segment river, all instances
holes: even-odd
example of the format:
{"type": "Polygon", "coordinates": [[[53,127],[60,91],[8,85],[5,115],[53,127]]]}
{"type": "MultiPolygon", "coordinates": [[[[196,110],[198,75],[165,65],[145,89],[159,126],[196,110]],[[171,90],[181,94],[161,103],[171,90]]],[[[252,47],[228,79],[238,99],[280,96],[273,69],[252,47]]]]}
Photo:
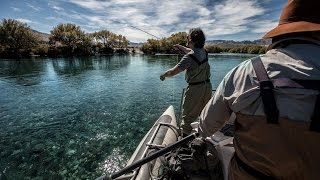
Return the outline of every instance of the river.
{"type": "MultiPolygon", "coordinates": [[[[187,86],[183,73],[162,82],[159,78],[160,73],[177,64],[178,56],[119,55],[115,56],[80,58],[37,58],[17,61],[0,59],[0,172],[0,179],[93,179],[102,175],[106,172],[113,172],[123,167],[139,142],[155,121],[169,105],[173,105],[177,113],[179,109],[182,88],[187,86]]],[[[252,57],[252,55],[229,54],[225,55],[217,54],[211,54],[208,59],[211,66],[211,81],[215,89],[226,73],[245,59],[252,57]]]]}

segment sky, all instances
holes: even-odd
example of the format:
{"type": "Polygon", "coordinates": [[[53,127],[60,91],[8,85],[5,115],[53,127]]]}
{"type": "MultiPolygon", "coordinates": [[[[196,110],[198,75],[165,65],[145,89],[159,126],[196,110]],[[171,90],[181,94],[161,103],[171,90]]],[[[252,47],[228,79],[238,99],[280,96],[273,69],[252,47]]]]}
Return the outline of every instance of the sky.
{"type": "Polygon", "coordinates": [[[276,26],[282,9],[288,0],[0,0],[1,4],[0,9],[0,19],[15,19],[25,23],[35,30],[49,34],[51,30],[59,24],[64,23],[73,23],[80,27],[84,32],[89,33],[101,30],[108,30],[114,33],[124,35],[130,42],[146,42],[147,39],[154,39],[168,37],[172,34],[179,32],[187,32],[191,28],[199,27],[204,31],[207,40],[233,40],[237,41],[261,39],[264,34],[276,26]]]}

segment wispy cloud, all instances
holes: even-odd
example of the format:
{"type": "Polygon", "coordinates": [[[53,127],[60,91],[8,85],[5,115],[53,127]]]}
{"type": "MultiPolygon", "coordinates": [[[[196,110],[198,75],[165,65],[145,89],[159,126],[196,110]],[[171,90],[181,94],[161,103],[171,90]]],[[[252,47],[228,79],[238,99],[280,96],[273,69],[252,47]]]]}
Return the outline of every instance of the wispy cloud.
{"type": "MultiPolygon", "coordinates": [[[[106,2],[95,0],[71,0],[69,1],[83,8],[93,11],[103,12],[99,16],[93,15],[94,16],[86,15],[85,18],[89,21],[88,25],[106,26],[110,22],[122,22],[131,26],[137,26],[143,29],[158,29],[154,31],[159,37],[160,31],[163,36],[167,36],[174,32],[185,31],[189,28],[194,27],[200,27],[204,29],[207,35],[212,37],[217,36],[239,33],[246,31],[249,29],[250,18],[253,18],[264,13],[265,9],[259,6],[258,2],[255,0],[231,0],[211,2],[209,4],[204,0],[195,1],[193,0],[179,0],[171,1],[167,0],[161,1],[133,0],[127,0],[119,1],[113,0],[106,2]]],[[[257,27],[257,29],[252,32],[262,32],[264,28],[262,25],[257,27]]]]}
{"type": "Polygon", "coordinates": [[[278,22],[278,21],[265,20],[263,21],[255,22],[254,29],[253,27],[252,32],[257,33],[264,33],[272,29],[277,26],[278,22]]]}
{"type": "Polygon", "coordinates": [[[216,19],[216,21],[213,25],[212,23],[213,27],[208,33],[209,35],[216,36],[231,34],[239,33],[245,31],[249,29],[248,25],[249,27],[250,18],[260,15],[265,11],[263,8],[259,7],[255,1],[245,0],[241,1],[241,2],[237,0],[227,0],[222,3],[215,6],[213,12],[212,17],[216,19]]]}
{"type": "Polygon", "coordinates": [[[80,6],[84,8],[85,8],[93,10],[104,10],[105,8],[110,6],[111,4],[110,2],[106,2],[95,0],[70,0],[70,2],[80,6]]]}
{"type": "Polygon", "coordinates": [[[12,11],[21,12],[21,9],[16,7],[12,7],[10,8],[14,10],[12,11]]]}
{"type": "Polygon", "coordinates": [[[26,3],[26,5],[36,11],[39,11],[43,8],[35,6],[29,3],[26,3]]]}
{"type": "Polygon", "coordinates": [[[153,0],[75,0],[45,0],[47,1],[36,0],[30,1],[24,0],[22,4],[17,3],[15,6],[8,4],[9,9],[16,14],[7,11],[0,14],[8,18],[7,14],[12,14],[13,17],[19,16],[34,22],[42,22],[43,26],[38,28],[42,29],[46,26],[51,27],[55,26],[60,23],[73,23],[80,26],[83,30],[92,32],[103,29],[107,29],[117,34],[121,34],[127,36],[132,41],[143,41],[153,37],[142,31],[148,32],[158,37],[169,37],[172,33],[183,32],[187,32],[189,28],[196,27],[201,27],[205,32],[208,39],[236,37],[249,37],[254,38],[266,32],[276,25],[276,18],[280,13],[282,5],[288,0],[183,0],[163,0],[159,1],[153,0]],[[23,5],[35,11],[24,15],[22,11],[18,12],[23,5]]]}
{"type": "Polygon", "coordinates": [[[61,11],[65,9],[64,8],[60,6],[60,5],[59,1],[50,1],[52,2],[48,2],[48,6],[53,9],[57,11],[61,11]]]}
{"type": "Polygon", "coordinates": [[[49,17],[44,18],[47,20],[57,20],[59,18],[51,16],[49,17]]]}
{"type": "Polygon", "coordinates": [[[54,6],[52,6],[52,8],[59,11],[64,10],[62,7],[54,6]]]}
{"type": "Polygon", "coordinates": [[[28,19],[21,18],[17,18],[16,20],[21,22],[30,24],[31,23],[36,23],[28,19]]]}

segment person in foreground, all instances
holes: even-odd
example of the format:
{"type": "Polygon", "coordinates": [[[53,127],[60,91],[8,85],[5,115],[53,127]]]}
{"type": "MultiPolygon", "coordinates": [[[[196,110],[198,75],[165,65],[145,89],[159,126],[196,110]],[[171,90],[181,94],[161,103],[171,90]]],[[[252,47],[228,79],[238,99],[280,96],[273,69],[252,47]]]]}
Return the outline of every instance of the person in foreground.
{"type": "Polygon", "coordinates": [[[212,96],[212,87],[210,81],[210,66],[208,62],[208,54],[204,48],[205,40],[205,36],[203,32],[200,28],[194,28],[189,31],[187,38],[187,44],[188,48],[181,45],[175,45],[174,47],[181,51],[185,54],[177,65],[170,69],[160,75],[160,79],[164,81],[166,77],[170,77],[175,75],[185,70],[186,70],[185,79],[188,84],[184,97],[183,103],[182,122],[181,126],[184,134],[185,135],[191,134],[192,128],[190,124],[196,120],[200,114],[203,108],[212,96]]]}
{"type": "Polygon", "coordinates": [[[200,115],[199,132],[202,137],[210,136],[222,127],[234,112],[236,115],[234,141],[235,153],[230,163],[228,177],[230,179],[316,179],[320,179],[320,97],[319,93],[320,87],[320,19],[320,0],[289,0],[283,10],[278,25],[264,36],[264,38],[273,38],[266,54],[245,61],[227,73],[217,89],[215,94],[207,104],[200,115]]]}

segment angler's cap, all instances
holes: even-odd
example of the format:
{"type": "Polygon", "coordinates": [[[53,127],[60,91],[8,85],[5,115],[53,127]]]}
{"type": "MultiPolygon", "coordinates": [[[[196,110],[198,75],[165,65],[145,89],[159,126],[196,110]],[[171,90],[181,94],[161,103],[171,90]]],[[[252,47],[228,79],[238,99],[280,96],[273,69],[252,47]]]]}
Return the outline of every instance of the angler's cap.
{"type": "Polygon", "coordinates": [[[320,0],[288,0],[288,1],[282,12],[280,17],[278,26],[273,29],[263,36],[263,38],[270,38],[281,35],[289,33],[299,32],[316,31],[320,31],[320,0]]]}

